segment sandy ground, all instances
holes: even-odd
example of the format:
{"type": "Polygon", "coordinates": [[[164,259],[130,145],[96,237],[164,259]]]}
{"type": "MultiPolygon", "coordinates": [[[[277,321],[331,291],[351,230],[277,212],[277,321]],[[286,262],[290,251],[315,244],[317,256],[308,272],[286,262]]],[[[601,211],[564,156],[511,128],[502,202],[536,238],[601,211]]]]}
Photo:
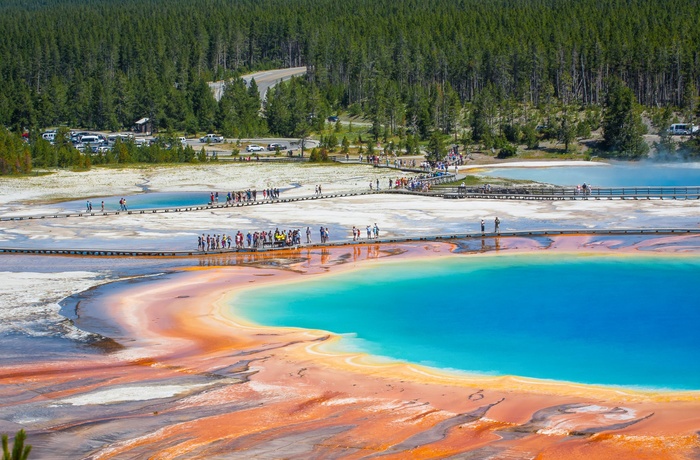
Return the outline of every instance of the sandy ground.
{"type": "Polygon", "coordinates": [[[0,177],[0,207],[9,203],[26,202],[34,203],[87,198],[99,196],[141,193],[146,188],[151,191],[227,191],[295,186],[294,195],[314,194],[315,185],[321,185],[324,193],[340,191],[367,190],[370,182],[379,179],[381,185],[387,184],[389,178],[406,175],[397,171],[375,168],[363,165],[288,165],[244,163],[240,164],[222,164],[179,166],[112,169],[108,168],[95,168],[86,172],[58,171],[48,175],[20,178],[0,177]]]}
{"type": "MultiPolygon", "coordinates": [[[[391,179],[411,176],[394,170],[378,169],[365,165],[304,165],[243,163],[239,164],[220,163],[191,166],[151,166],[139,168],[95,168],[86,172],[59,170],[47,175],[20,178],[0,177],[0,206],[18,202],[37,203],[76,199],[86,199],[91,197],[140,193],[145,189],[162,192],[173,191],[225,191],[295,186],[288,196],[311,195],[317,185],[322,185],[324,193],[343,191],[363,191],[369,189],[369,182],[379,180],[382,187],[391,179]]],[[[580,161],[524,161],[460,166],[461,170],[508,167],[600,166],[604,163],[580,161]]]]}
{"type": "MultiPolygon", "coordinates": [[[[660,200],[517,201],[495,200],[453,200],[414,196],[379,194],[274,204],[240,208],[226,208],[177,213],[101,215],[63,219],[24,220],[6,221],[0,227],[0,247],[83,248],[187,250],[196,248],[197,234],[234,234],[239,230],[243,232],[293,228],[304,229],[308,226],[312,229],[312,241],[318,242],[318,227],[329,227],[331,241],[351,240],[351,227],[357,226],[363,233],[367,225],[378,224],[382,237],[408,237],[478,232],[480,220],[485,219],[488,231],[492,231],[495,217],[499,216],[502,231],[558,229],[655,228],[700,228],[700,201],[660,200]]],[[[4,216],[37,212],[30,207],[24,206],[0,212],[4,216]]]]}
{"type": "MultiPolygon", "coordinates": [[[[0,433],[26,428],[38,458],[370,458],[555,458],[677,459],[697,457],[700,447],[700,397],[695,393],[650,393],[504,377],[496,378],[465,378],[407,364],[381,365],[363,355],[342,355],[328,351],[335,338],[318,332],[261,329],[242,324],[225,312],[225,302],[237,288],[353,269],[386,257],[453,257],[451,245],[431,243],[297,251],[287,254],[202,257],[200,267],[160,280],[137,284],[84,307],[63,333],[68,337],[100,333],[116,341],[109,353],[62,359],[35,352],[24,362],[2,363],[0,374],[0,433]]],[[[532,202],[436,199],[417,197],[377,195],[176,214],[98,216],[82,219],[1,222],[0,245],[189,247],[200,232],[241,230],[272,226],[330,225],[332,241],[349,238],[348,228],[379,222],[383,234],[399,236],[474,231],[480,219],[502,218],[502,230],[546,228],[660,227],[700,225],[700,204],[692,201],[600,201],[532,202]]],[[[367,167],[250,165],[243,164],[135,169],[97,169],[84,173],[59,172],[53,175],[18,179],[0,177],[0,214],[31,212],[36,203],[141,192],[145,187],[154,191],[194,191],[296,186],[289,193],[310,195],[319,183],[325,192],[366,190],[370,180],[396,178],[396,172],[367,167]]],[[[117,264],[105,258],[72,271],[52,258],[12,258],[15,269],[2,274],[9,287],[0,288],[1,333],[32,334],[38,323],[61,323],[57,302],[63,297],[105,282],[117,264]]],[[[546,247],[548,251],[700,253],[700,239],[694,236],[623,240],[559,237],[546,247]]],[[[486,257],[490,251],[545,251],[541,242],[524,238],[500,239],[471,250],[471,257],[486,257]]]]}
{"type": "MultiPolygon", "coordinates": [[[[377,223],[384,237],[405,237],[476,232],[482,218],[490,231],[496,216],[500,218],[502,231],[550,229],[651,228],[698,228],[700,224],[700,200],[666,200],[511,201],[501,200],[450,200],[413,196],[381,194],[237,208],[228,208],[178,213],[89,216],[82,218],[11,221],[0,225],[0,245],[6,247],[119,249],[188,250],[196,248],[197,235],[255,231],[311,227],[314,241],[318,241],[318,227],[329,227],[331,241],[349,240],[353,225],[362,230],[377,223]]],[[[206,202],[207,190],[237,190],[268,187],[292,187],[283,192],[282,197],[313,196],[316,185],[321,185],[324,193],[364,191],[378,179],[384,185],[399,172],[357,165],[335,166],[247,164],[235,165],[217,164],[211,165],[133,169],[97,169],[82,173],[62,171],[51,175],[27,178],[0,178],[0,216],[23,216],[65,211],[60,205],[33,204],[101,196],[118,196],[142,191],[145,186],[152,191],[201,191],[206,202]]],[[[85,205],[80,201],[70,212],[82,211],[85,205]]],[[[543,162],[523,162],[517,164],[535,166],[543,162]]]]}
{"type": "MultiPolygon", "coordinates": [[[[86,306],[78,325],[95,327],[91,317],[109,318],[122,331],[112,337],[124,346],[110,354],[61,363],[35,358],[34,362],[4,367],[0,379],[0,417],[6,427],[27,427],[36,451],[53,453],[39,458],[332,458],[523,458],[568,459],[572,458],[669,459],[693,458],[699,446],[700,402],[696,392],[653,393],[505,377],[468,377],[402,363],[380,364],[363,355],[329,352],[334,338],[325,332],[266,328],[245,324],[228,314],[227,300],[237,288],[317,276],[349,270],[387,258],[454,257],[448,244],[369,246],[358,254],[351,248],[290,252],[281,269],[269,268],[264,256],[253,266],[188,271],[169,279],[141,284],[86,306]]],[[[617,240],[601,244],[586,238],[559,237],[548,250],[608,252],[622,244],[628,252],[636,250],[636,244],[617,240]]],[[[536,240],[503,240],[500,251],[530,251],[542,247],[536,240]]],[[[654,241],[651,247],[673,249],[684,236],[654,241]]],[[[479,251],[462,257],[489,257],[479,251]]]]}

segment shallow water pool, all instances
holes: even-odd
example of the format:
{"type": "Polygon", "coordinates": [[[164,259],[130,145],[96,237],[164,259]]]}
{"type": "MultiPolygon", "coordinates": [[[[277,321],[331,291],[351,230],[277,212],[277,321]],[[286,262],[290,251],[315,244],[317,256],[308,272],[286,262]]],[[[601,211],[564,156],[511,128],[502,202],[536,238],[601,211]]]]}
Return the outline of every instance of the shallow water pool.
{"type": "Polygon", "coordinates": [[[344,335],[341,348],[439,368],[497,375],[512,375],[595,384],[662,389],[700,389],[700,367],[695,365],[700,348],[700,304],[694,287],[700,272],[700,258],[568,256],[529,255],[477,259],[459,256],[431,261],[388,263],[343,274],[323,276],[310,281],[243,291],[231,303],[233,314],[259,324],[324,330],[344,335]]]}
{"type": "Polygon", "coordinates": [[[608,165],[578,166],[536,168],[494,168],[486,170],[480,174],[492,177],[500,177],[518,180],[527,180],[563,186],[576,186],[584,183],[597,187],[667,186],[700,186],[700,163],[657,163],[644,162],[640,163],[615,163],[608,165]]]}

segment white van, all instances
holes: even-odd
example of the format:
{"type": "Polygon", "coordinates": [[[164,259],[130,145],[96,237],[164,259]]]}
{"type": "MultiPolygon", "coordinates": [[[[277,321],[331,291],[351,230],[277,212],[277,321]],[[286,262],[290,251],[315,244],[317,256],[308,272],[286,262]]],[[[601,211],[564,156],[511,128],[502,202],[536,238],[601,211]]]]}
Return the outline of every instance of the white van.
{"type": "Polygon", "coordinates": [[[109,144],[114,144],[117,140],[121,140],[121,142],[127,142],[131,139],[133,139],[133,135],[125,134],[112,134],[107,137],[107,140],[109,144]]]}
{"type": "Polygon", "coordinates": [[[696,125],[693,125],[685,123],[676,123],[671,125],[668,132],[672,135],[689,135],[697,133],[700,128],[696,125]]]}
{"type": "Polygon", "coordinates": [[[54,142],[56,134],[56,132],[54,131],[48,131],[42,134],[42,138],[50,142],[54,142]]]}
{"type": "Polygon", "coordinates": [[[85,135],[81,137],[80,142],[83,144],[89,144],[94,146],[95,145],[101,143],[101,142],[98,136],[94,135],[85,135]]]}

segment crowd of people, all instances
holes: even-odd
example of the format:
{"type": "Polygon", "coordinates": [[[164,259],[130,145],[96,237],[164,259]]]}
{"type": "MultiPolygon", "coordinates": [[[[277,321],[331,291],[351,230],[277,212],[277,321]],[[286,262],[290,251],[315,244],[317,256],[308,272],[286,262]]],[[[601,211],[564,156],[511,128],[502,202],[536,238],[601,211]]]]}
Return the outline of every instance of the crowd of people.
{"type": "MultiPolygon", "coordinates": [[[[379,237],[379,227],[375,222],[374,226],[370,225],[366,225],[366,235],[367,239],[375,239],[379,237]]],[[[361,240],[361,230],[353,225],[352,230],[353,241],[357,241],[361,240]]]]}
{"type": "MultiPolygon", "coordinates": [[[[277,228],[273,231],[249,231],[245,234],[239,230],[233,234],[201,234],[198,238],[198,250],[204,252],[217,250],[262,248],[269,247],[290,247],[302,245],[302,231],[298,229],[281,230],[277,228]]],[[[376,222],[374,225],[366,225],[367,240],[379,238],[379,228],[376,222]]],[[[319,226],[320,243],[330,243],[329,227],[319,226]]],[[[353,241],[361,241],[361,229],[353,225],[352,230],[353,241]]],[[[306,227],[305,233],[306,237],[306,244],[312,244],[312,231],[310,227],[306,227]]]]}
{"type": "MultiPolygon", "coordinates": [[[[249,189],[242,191],[234,191],[226,193],[225,202],[228,205],[240,203],[257,201],[258,197],[258,191],[255,189],[249,189]]],[[[260,192],[263,200],[279,199],[280,191],[278,188],[270,188],[268,189],[264,189],[260,192]]],[[[210,192],[210,204],[215,204],[220,202],[220,196],[219,192],[210,192]]]]}
{"type": "MultiPolygon", "coordinates": [[[[88,200],[86,203],[86,211],[88,212],[92,212],[93,210],[93,206],[92,202],[88,200]]],[[[104,212],[105,205],[104,201],[101,201],[101,212],[104,212]]],[[[120,199],[120,201],[120,209],[121,211],[121,206],[122,204],[120,199]]],[[[123,197],[122,200],[124,200],[123,197]]]]}
{"type": "MultiPolygon", "coordinates": [[[[494,222],[494,233],[500,235],[500,226],[501,222],[500,220],[496,215],[494,222]]],[[[485,221],[482,219],[480,222],[480,229],[483,236],[485,233],[485,221]]]]}
{"type": "Polygon", "coordinates": [[[588,186],[585,182],[581,185],[577,185],[575,190],[575,194],[578,195],[590,195],[591,191],[591,189],[589,185],[588,186]]]}
{"type": "MultiPolygon", "coordinates": [[[[210,234],[198,236],[198,251],[206,251],[226,249],[262,248],[266,246],[273,247],[295,246],[301,244],[301,233],[299,229],[280,230],[277,228],[273,231],[249,231],[245,234],[238,230],[234,235],[218,234],[210,234]]],[[[310,239],[310,229],[307,228],[307,239],[310,239]]]]}
{"type": "Polygon", "coordinates": [[[393,163],[395,168],[415,168],[416,166],[416,159],[408,159],[396,158],[393,163]]]}
{"type": "MultiPolygon", "coordinates": [[[[388,189],[405,189],[415,191],[427,192],[431,189],[432,183],[428,179],[433,175],[422,175],[415,177],[399,177],[395,179],[388,179],[388,189]]],[[[369,181],[369,191],[380,191],[380,182],[378,178],[374,181],[369,181]]]]}

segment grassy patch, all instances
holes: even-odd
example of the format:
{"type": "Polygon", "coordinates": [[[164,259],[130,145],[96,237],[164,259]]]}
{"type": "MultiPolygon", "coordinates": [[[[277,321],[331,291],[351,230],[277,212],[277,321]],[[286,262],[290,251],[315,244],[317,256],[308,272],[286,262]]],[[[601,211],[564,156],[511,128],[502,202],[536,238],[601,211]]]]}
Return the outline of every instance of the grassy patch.
{"type": "Polygon", "coordinates": [[[471,175],[467,175],[464,179],[441,184],[434,188],[449,187],[455,187],[463,184],[467,186],[476,186],[488,184],[501,186],[520,185],[526,185],[537,184],[537,182],[528,180],[518,180],[495,177],[491,177],[471,175]]]}

